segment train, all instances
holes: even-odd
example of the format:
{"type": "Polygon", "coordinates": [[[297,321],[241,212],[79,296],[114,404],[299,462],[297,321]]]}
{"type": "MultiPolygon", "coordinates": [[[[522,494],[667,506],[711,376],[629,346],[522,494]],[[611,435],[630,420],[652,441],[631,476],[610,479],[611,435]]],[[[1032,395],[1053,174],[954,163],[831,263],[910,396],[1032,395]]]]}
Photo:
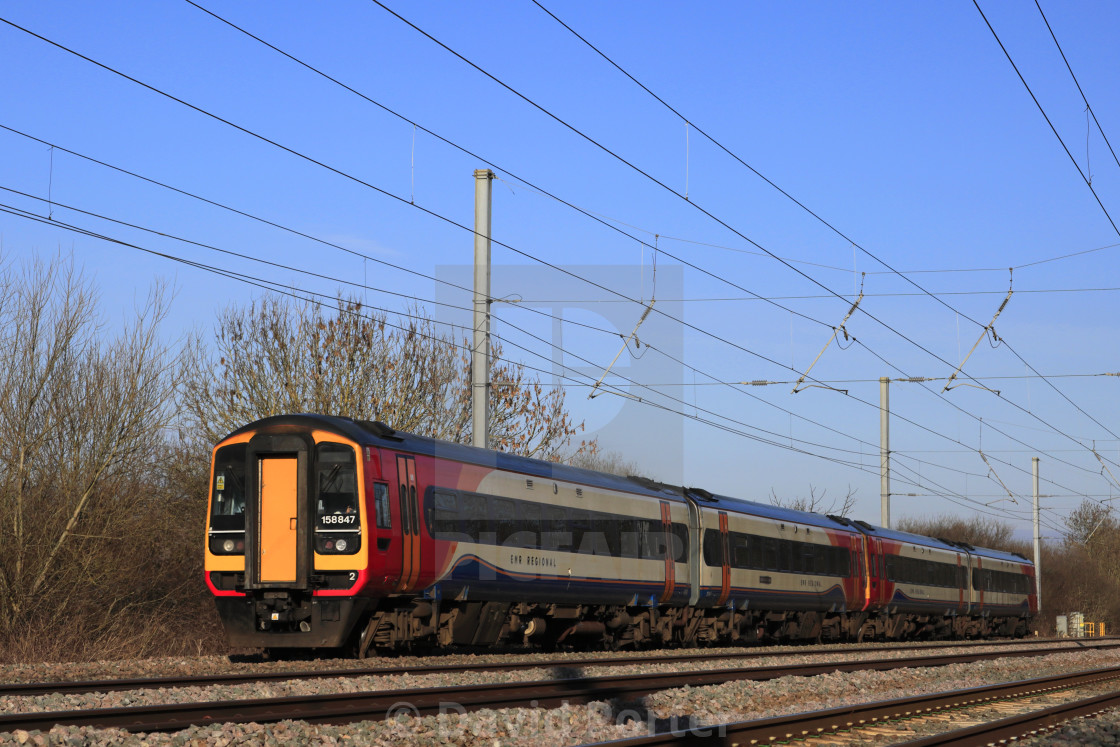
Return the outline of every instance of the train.
{"type": "Polygon", "coordinates": [[[505,644],[609,649],[749,643],[973,638],[1026,635],[1037,608],[1034,565],[1021,555],[898,531],[843,517],[799,511],[637,477],[623,477],[397,431],[383,423],[315,413],[267,417],[228,434],[213,450],[206,535],[205,578],[231,646],[281,652],[286,649],[334,650],[349,655],[505,644]]]}

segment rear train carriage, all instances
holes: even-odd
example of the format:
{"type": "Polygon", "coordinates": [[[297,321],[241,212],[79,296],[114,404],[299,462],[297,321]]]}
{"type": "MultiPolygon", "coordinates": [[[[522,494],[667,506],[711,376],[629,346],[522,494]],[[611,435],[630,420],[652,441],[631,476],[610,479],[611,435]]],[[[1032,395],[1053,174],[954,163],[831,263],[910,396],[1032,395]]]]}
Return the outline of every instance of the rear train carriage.
{"type": "Polygon", "coordinates": [[[971,593],[972,628],[966,634],[977,636],[997,635],[1006,636],[1022,636],[1027,634],[1031,616],[1037,612],[1035,569],[1032,563],[1018,554],[982,548],[966,547],[970,557],[971,578],[969,585],[971,593]]]}

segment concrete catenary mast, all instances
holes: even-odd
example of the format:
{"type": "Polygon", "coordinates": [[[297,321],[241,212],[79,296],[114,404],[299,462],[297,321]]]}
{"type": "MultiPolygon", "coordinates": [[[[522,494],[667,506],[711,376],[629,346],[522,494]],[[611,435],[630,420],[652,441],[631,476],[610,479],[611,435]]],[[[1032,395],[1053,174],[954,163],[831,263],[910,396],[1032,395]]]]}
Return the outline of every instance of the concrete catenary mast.
{"type": "Polygon", "coordinates": [[[493,172],[487,169],[479,169],[474,172],[475,180],[474,296],[473,313],[472,379],[472,445],[483,448],[489,447],[488,411],[490,358],[491,214],[491,200],[493,172]]]}

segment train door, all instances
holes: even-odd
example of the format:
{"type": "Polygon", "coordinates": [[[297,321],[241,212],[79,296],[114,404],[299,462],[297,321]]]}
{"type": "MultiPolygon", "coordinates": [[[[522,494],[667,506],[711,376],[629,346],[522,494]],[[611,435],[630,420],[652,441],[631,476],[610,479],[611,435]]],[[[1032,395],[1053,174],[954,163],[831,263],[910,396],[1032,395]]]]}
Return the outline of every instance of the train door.
{"type": "Polygon", "coordinates": [[[868,595],[870,602],[873,606],[884,606],[888,604],[886,579],[884,577],[884,564],[881,539],[868,535],[867,540],[868,551],[866,560],[868,577],[868,595]]]}
{"type": "Polygon", "coordinates": [[[719,512],[720,559],[721,561],[721,590],[717,602],[717,606],[725,604],[729,596],[730,585],[729,549],[728,526],[727,512],[719,512]]]}
{"type": "Polygon", "coordinates": [[[399,593],[413,589],[420,574],[421,541],[420,532],[420,512],[418,500],[417,475],[414,456],[397,455],[397,482],[398,504],[400,516],[400,530],[397,535],[401,540],[401,575],[396,589],[399,593]]]}
{"type": "Polygon", "coordinates": [[[985,577],[982,566],[982,558],[979,556],[975,556],[975,566],[972,571],[972,588],[976,591],[973,596],[976,612],[982,612],[985,601],[985,577]]]}
{"type": "Polygon", "coordinates": [[[965,613],[969,612],[970,595],[968,591],[968,575],[966,566],[962,564],[962,553],[956,553],[957,563],[956,575],[959,595],[958,602],[958,613],[965,613]]]}
{"type": "Polygon", "coordinates": [[[310,439],[289,434],[259,433],[249,440],[245,453],[245,501],[243,505],[246,571],[245,589],[308,589],[311,564],[311,548],[309,487],[309,471],[314,445],[310,439]]]}
{"type": "Polygon", "coordinates": [[[369,446],[364,446],[365,464],[364,468],[367,526],[371,577],[379,587],[388,590],[395,589],[400,579],[401,559],[400,543],[396,535],[400,528],[400,520],[393,517],[392,505],[397,491],[394,475],[394,458],[392,454],[382,452],[369,446]]]}
{"type": "Polygon", "coordinates": [[[280,583],[293,584],[297,579],[298,541],[298,457],[294,456],[263,456],[258,459],[259,519],[258,565],[260,582],[265,584],[280,583]]]}
{"type": "Polygon", "coordinates": [[[866,534],[861,534],[851,546],[851,569],[852,577],[856,579],[855,585],[857,598],[851,609],[869,610],[873,611],[879,607],[879,579],[876,574],[875,563],[877,555],[875,545],[876,539],[866,534]]]}
{"type": "Polygon", "coordinates": [[[702,544],[703,530],[701,512],[695,500],[686,494],[686,500],[689,512],[689,552],[688,559],[690,591],[689,605],[694,606],[698,603],[702,584],[701,576],[703,564],[702,544]]]}
{"type": "Polygon", "coordinates": [[[867,553],[866,547],[868,539],[862,532],[851,542],[851,575],[855,579],[854,594],[856,598],[852,600],[851,608],[863,611],[867,610],[871,604],[870,587],[867,571],[866,557],[867,553]]]}
{"type": "Polygon", "coordinates": [[[663,534],[665,574],[665,583],[661,603],[667,603],[672,597],[676,587],[675,577],[674,536],[672,531],[671,512],[671,504],[667,501],[660,501],[661,519],[663,534]]]}

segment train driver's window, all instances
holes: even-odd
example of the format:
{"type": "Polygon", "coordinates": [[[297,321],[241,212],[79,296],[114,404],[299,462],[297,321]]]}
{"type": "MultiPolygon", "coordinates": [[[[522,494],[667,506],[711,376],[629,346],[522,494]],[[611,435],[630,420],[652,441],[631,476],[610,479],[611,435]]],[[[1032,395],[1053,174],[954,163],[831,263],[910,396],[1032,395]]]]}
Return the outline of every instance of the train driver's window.
{"type": "Polygon", "coordinates": [[[237,530],[244,529],[246,444],[235,444],[219,449],[214,460],[214,483],[212,487],[211,528],[218,530],[237,530]]]}
{"type": "Polygon", "coordinates": [[[355,453],[353,448],[342,444],[320,443],[316,448],[315,480],[317,528],[342,529],[358,529],[358,495],[355,453]]]}
{"type": "Polygon", "coordinates": [[[388,486],[383,483],[374,483],[374,489],[376,524],[377,527],[383,529],[391,529],[391,518],[389,501],[388,486]]]}

